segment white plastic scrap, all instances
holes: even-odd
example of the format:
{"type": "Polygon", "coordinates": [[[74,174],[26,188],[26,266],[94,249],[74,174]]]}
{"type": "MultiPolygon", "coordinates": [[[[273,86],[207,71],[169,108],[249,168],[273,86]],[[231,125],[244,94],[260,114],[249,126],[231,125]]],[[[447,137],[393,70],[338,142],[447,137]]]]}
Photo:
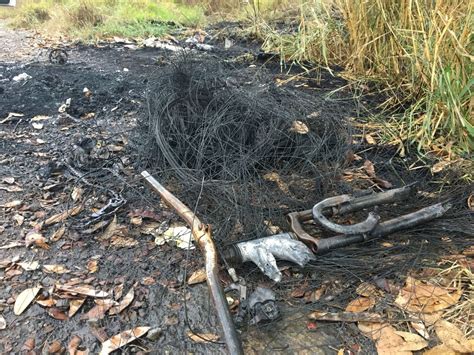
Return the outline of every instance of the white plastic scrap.
{"type": "Polygon", "coordinates": [[[68,98],[65,103],[60,106],[58,110],[59,113],[63,113],[67,111],[66,110],[70,107],[72,99],[70,98],[68,98]]]}
{"type": "Polygon", "coordinates": [[[185,49],[179,46],[171,44],[166,43],[159,40],[154,37],[146,38],[143,42],[143,46],[146,47],[155,48],[159,48],[175,52],[181,51],[185,50],[185,49]]]}
{"type": "Polygon", "coordinates": [[[23,73],[18,75],[14,77],[13,76],[13,81],[18,82],[20,82],[28,80],[32,78],[31,76],[26,73],[23,73]]]}

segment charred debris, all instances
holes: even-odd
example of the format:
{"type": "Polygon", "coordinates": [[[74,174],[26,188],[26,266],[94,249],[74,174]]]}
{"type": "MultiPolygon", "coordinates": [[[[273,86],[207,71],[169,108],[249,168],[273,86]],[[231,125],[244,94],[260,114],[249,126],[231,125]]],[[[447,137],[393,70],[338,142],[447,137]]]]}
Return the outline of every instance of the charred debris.
{"type": "MultiPolygon", "coordinates": [[[[315,104],[311,95],[295,87],[280,86],[266,75],[265,69],[238,65],[209,58],[205,61],[190,56],[179,59],[150,81],[147,100],[147,112],[139,128],[138,148],[141,168],[149,170],[142,173],[143,177],[170,207],[174,208],[190,227],[195,241],[200,247],[205,260],[207,280],[229,352],[243,353],[236,327],[246,324],[262,324],[278,320],[280,316],[275,293],[270,287],[255,287],[248,298],[248,280],[243,276],[251,261],[269,278],[278,283],[283,279],[277,261],[285,261],[304,267],[319,264],[321,254],[349,246],[366,252],[369,257],[379,250],[375,242],[386,236],[406,230],[417,230],[419,234],[410,234],[415,238],[424,238],[428,230],[440,228],[445,232],[454,227],[448,221],[453,215],[467,223],[468,216],[460,211],[459,199],[467,193],[463,187],[450,189],[449,194],[426,198],[433,195],[427,178],[405,171],[385,171],[379,178],[367,153],[365,160],[354,152],[360,148],[354,136],[361,136],[351,125],[351,112],[335,113],[324,107],[337,105],[338,98],[315,104]],[[237,291],[240,305],[232,317],[224,300],[224,292],[237,291]],[[364,160],[361,186],[352,183],[355,179],[346,178],[349,170],[355,176],[354,160],[364,160]],[[225,270],[232,281],[224,290],[218,278],[218,270],[225,270]],[[171,186],[184,203],[165,189],[161,183],[171,186]]],[[[388,165],[392,169],[404,169],[393,155],[388,165]]],[[[375,154],[386,154],[391,150],[382,148],[375,154]]],[[[334,263],[338,264],[337,258],[330,256],[334,263]]]]}

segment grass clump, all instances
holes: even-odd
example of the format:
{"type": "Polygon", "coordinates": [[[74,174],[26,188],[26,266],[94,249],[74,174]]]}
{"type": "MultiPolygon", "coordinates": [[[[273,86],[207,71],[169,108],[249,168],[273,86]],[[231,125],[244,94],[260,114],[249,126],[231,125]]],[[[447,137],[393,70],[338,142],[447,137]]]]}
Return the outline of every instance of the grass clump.
{"type": "MultiPolygon", "coordinates": [[[[17,14],[14,13],[12,9],[9,9],[9,14],[15,14],[15,18],[15,22],[18,27],[36,27],[46,22],[51,19],[50,11],[49,11],[54,2],[51,1],[38,1],[34,2],[28,2],[22,5],[19,13],[17,14]]],[[[7,15],[6,11],[4,15],[7,15]]]]}
{"type": "Polygon", "coordinates": [[[197,26],[203,22],[204,17],[203,10],[198,6],[189,6],[171,1],[145,0],[81,0],[77,1],[71,0],[43,0],[39,2],[30,0],[24,0],[19,8],[4,14],[12,18],[13,25],[22,28],[36,28],[52,34],[68,35],[82,39],[92,39],[113,36],[138,37],[159,36],[165,33],[172,26],[197,26]]]}

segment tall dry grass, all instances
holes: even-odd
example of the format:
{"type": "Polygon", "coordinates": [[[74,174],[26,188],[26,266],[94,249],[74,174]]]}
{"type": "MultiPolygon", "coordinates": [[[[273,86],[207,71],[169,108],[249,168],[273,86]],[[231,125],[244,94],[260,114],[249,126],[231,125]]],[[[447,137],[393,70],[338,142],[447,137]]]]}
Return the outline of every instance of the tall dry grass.
{"type": "Polygon", "coordinates": [[[474,135],[473,116],[474,102],[472,93],[474,89],[473,68],[473,2],[468,0],[372,0],[314,0],[301,3],[298,20],[299,30],[289,33],[267,29],[264,38],[264,46],[270,50],[278,50],[286,60],[312,61],[328,67],[341,64],[349,76],[376,81],[387,97],[382,107],[393,113],[388,123],[392,141],[401,141],[416,145],[419,150],[436,150],[441,146],[454,148],[458,153],[472,152],[474,145],[474,135]]]}

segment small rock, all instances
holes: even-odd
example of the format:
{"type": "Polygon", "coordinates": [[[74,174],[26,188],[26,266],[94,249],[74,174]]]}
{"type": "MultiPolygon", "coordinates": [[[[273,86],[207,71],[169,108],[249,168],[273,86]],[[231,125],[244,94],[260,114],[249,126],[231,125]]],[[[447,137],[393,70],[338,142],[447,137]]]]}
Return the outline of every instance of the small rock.
{"type": "Polygon", "coordinates": [[[54,284],[54,280],[53,279],[49,277],[45,277],[41,282],[42,286],[47,287],[52,286],[54,284]]]}
{"type": "Polygon", "coordinates": [[[11,297],[7,299],[7,304],[11,304],[15,303],[15,299],[11,297]]]}
{"type": "Polygon", "coordinates": [[[163,330],[160,328],[154,328],[150,330],[149,330],[147,334],[146,338],[152,341],[155,341],[159,339],[162,334],[163,330]]]}
{"type": "Polygon", "coordinates": [[[56,303],[56,307],[62,309],[68,309],[69,307],[69,301],[66,299],[59,299],[56,303]]]}

